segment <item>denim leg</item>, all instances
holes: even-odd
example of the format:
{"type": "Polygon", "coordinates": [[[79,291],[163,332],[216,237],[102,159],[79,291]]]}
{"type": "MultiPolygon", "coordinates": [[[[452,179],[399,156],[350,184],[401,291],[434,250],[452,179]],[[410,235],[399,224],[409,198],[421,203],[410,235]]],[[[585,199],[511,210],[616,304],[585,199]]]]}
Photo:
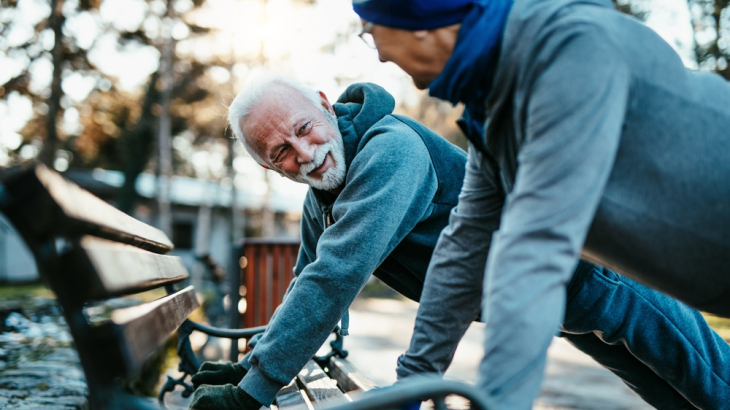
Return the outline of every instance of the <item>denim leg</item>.
{"type": "Polygon", "coordinates": [[[563,328],[564,332],[579,335],[594,334],[595,338],[588,337],[568,339],[618,375],[646,401],[659,408],[687,408],[687,401],[699,409],[724,409],[730,402],[730,346],[709,327],[700,313],[672,298],[599,266],[595,266],[590,274],[581,275],[572,280],[563,328]],[[650,373],[640,368],[638,361],[645,366],[687,400],[666,404],[669,397],[678,398],[655,379],[635,376],[650,373]],[[602,349],[598,342],[626,349],[602,349]]]}
{"type": "Polygon", "coordinates": [[[561,336],[577,348],[590,356],[600,364],[615,374],[630,388],[646,402],[657,409],[686,410],[694,410],[698,408],[689,402],[671,386],[631,354],[624,345],[611,345],[601,341],[595,333],[578,334],[562,333],[561,336]]]}

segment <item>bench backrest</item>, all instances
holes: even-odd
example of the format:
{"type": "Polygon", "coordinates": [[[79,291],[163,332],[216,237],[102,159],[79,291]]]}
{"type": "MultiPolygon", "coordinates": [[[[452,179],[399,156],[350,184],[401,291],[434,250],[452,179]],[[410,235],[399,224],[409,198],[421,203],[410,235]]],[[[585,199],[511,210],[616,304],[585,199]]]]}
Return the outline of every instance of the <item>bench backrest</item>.
{"type": "Polygon", "coordinates": [[[188,278],[188,272],[178,257],[163,255],[174,247],[164,233],[127,215],[41,165],[18,172],[0,186],[0,207],[31,249],[43,280],[56,294],[77,348],[89,387],[90,404],[92,408],[110,408],[118,406],[111,401],[119,399],[109,392],[115,389],[114,378],[130,376],[168,338],[199,304],[192,286],[175,292],[170,285],[188,278]],[[82,308],[89,302],[137,293],[164,286],[169,291],[167,296],[142,305],[114,310],[109,320],[100,325],[91,325],[82,308]]]}

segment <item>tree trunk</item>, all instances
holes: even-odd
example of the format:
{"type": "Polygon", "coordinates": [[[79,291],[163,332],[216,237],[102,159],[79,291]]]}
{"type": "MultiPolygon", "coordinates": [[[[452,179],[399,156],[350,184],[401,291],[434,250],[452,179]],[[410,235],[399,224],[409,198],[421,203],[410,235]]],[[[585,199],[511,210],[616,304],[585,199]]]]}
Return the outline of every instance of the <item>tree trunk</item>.
{"type": "Polygon", "coordinates": [[[163,24],[164,42],[162,48],[160,64],[160,76],[162,88],[160,105],[161,105],[158,133],[158,165],[157,188],[158,215],[159,227],[168,237],[172,237],[172,221],[170,199],[170,189],[172,174],[172,163],[170,143],[171,133],[170,107],[173,78],[172,68],[174,49],[174,40],[171,35],[172,26],[174,15],[172,0],[168,0],[167,7],[167,16],[163,24]]]}
{"type": "Polygon", "coordinates": [[[125,178],[124,183],[120,190],[117,203],[120,210],[131,215],[138,197],[135,186],[137,178],[144,170],[151,156],[154,139],[154,124],[155,118],[152,108],[160,100],[160,94],[155,86],[159,78],[159,72],[151,74],[150,80],[142,106],[141,115],[132,130],[125,130],[122,136],[125,146],[124,170],[125,178]]]}
{"type": "Polygon", "coordinates": [[[63,93],[61,87],[61,78],[63,67],[64,58],[63,51],[63,36],[62,29],[65,19],[62,13],[62,9],[64,0],[51,0],[51,13],[48,20],[49,26],[52,30],[54,34],[54,45],[52,50],[53,74],[51,85],[51,95],[47,102],[48,106],[48,111],[46,121],[46,140],[40,156],[40,161],[46,165],[52,168],[59,139],[57,128],[57,119],[60,109],[60,103],[63,93]]]}

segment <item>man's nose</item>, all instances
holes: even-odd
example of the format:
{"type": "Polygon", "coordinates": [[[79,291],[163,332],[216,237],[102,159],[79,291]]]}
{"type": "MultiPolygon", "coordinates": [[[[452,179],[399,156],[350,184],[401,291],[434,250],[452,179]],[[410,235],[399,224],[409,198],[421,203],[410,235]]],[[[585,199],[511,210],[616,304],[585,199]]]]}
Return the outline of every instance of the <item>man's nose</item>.
{"type": "Polygon", "coordinates": [[[314,160],[315,156],[316,148],[317,148],[315,144],[311,144],[305,138],[297,140],[296,144],[292,144],[297,154],[297,163],[302,164],[308,163],[314,160]]]}

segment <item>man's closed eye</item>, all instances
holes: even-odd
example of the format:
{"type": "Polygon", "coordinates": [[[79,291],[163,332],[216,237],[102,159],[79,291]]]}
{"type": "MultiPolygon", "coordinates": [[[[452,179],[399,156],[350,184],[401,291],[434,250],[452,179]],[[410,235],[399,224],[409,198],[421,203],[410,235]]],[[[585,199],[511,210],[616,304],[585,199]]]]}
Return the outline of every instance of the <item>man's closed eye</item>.
{"type": "Polygon", "coordinates": [[[308,132],[311,127],[311,121],[303,124],[299,129],[297,133],[298,137],[299,136],[303,135],[308,132]]]}

